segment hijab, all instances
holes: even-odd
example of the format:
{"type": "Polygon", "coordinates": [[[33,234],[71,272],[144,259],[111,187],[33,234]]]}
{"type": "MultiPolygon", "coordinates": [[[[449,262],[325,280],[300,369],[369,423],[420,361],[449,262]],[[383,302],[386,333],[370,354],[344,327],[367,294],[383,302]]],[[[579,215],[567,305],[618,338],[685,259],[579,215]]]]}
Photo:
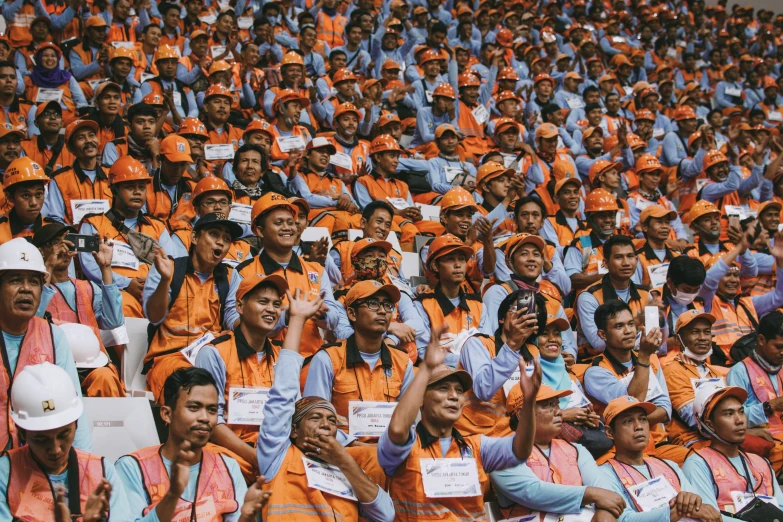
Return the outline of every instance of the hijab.
{"type": "Polygon", "coordinates": [[[55,47],[49,46],[42,46],[36,53],[36,63],[32,71],[31,77],[33,84],[41,88],[58,88],[62,85],[70,81],[72,76],[70,72],[61,68],[60,61],[62,54],[60,50],[55,47]],[[43,66],[41,58],[42,52],[47,49],[54,49],[57,53],[57,65],[52,69],[48,69],[43,66]]]}

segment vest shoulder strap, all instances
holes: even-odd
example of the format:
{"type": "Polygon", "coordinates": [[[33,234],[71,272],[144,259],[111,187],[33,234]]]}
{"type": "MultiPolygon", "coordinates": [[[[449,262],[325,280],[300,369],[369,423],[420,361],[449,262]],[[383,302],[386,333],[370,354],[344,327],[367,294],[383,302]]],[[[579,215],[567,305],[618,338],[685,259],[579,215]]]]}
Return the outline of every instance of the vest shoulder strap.
{"type": "Polygon", "coordinates": [[[52,172],[51,176],[53,178],[59,175],[69,171],[73,170],[71,166],[66,166],[52,172]]]}
{"type": "Polygon", "coordinates": [[[211,344],[214,346],[221,344],[230,340],[232,335],[226,334],[224,335],[219,336],[212,340],[211,344]]]}
{"type": "Polygon", "coordinates": [[[254,261],[255,257],[250,257],[236,266],[235,269],[237,272],[241,272],[244,268],[254,261]]]}
{"type": "Polygon", "coordinates": [[[602,288],[602,284],[600,282],[592,286],[588,287],[585,291],[589,293],[594,294],[594,293],[602,288]]]}
{"type": "Polygon", "coordinates": [[[601,362],[602,362],[604,357],[602,355],[598,355],[593,361],[591,365],[592,366],[600,366],[601,362]]]}

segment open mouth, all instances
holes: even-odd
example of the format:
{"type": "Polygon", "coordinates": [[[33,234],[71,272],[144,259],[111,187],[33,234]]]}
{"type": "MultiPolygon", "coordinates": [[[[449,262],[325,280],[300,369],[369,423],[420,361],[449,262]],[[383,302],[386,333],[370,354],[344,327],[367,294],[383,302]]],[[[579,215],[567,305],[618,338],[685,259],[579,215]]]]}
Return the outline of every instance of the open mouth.
{"type": "Polygon", "coordinates": [[[266,322],[272,323],[276,320],[274,315],[270,314],[262,314],[261,319],[266,322]]]}
{"type": "Polygon", "coordinates": [[[215,249],[214,248],[213,253],[216,258],[218,258],[222,257],[223,253],[221,249],[215,249]]]}

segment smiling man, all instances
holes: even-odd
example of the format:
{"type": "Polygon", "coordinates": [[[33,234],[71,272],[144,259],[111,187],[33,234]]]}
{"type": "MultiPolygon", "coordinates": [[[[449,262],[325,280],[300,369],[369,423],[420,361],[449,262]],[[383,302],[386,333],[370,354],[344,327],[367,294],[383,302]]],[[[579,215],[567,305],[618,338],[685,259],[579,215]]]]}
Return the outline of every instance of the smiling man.
{"type": "Polygon", "coordinates": [[[214,380],[208,372],[199,368],[183,368],[174,372],[166,379],[162,398],[161,417],[168,426],[168,438],[164,444],[144,448],[118,459],[116,466],[126,491],[130,513],[137,520],[153,520],[164,522],[183,520],[220,520],[226,522],[254,522],[257,510],[253,506],[262,496],[260,479],[248,489],[237,464],[233,458],[216,453],[207,446],[218,419],[218,395],[214,380]]]}

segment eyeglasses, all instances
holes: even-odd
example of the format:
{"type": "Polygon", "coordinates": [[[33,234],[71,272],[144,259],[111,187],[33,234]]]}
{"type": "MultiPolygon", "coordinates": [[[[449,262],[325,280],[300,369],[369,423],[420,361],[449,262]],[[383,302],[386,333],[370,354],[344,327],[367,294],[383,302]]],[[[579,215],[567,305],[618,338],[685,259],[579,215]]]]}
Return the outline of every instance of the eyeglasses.
{"type": "Polygon", "coordinates": [[[216,207],[226,207],[230,205],[230,203],[228,199],[215,200],[211,199],[205,199],[202,203],[205,207],[209,209],[213,209],[216,207]]]}
{"type": "Polygon", "coordinates": [[[44,111],[41,115],[41,117],[46,118],[60,118],[62,117],[60,112],[54,111],[44,111]]]}
{"type": "Polygon", "coordinates": [[[371,311],[378,311],[382,305],[385,312],[389,313],[393,312],[396,308],[395,303],[388,301],[384,301],[382,302],[377,299],[368,299],[356,305],[357,309],[359,307],[364,306],[371,311]]]}

